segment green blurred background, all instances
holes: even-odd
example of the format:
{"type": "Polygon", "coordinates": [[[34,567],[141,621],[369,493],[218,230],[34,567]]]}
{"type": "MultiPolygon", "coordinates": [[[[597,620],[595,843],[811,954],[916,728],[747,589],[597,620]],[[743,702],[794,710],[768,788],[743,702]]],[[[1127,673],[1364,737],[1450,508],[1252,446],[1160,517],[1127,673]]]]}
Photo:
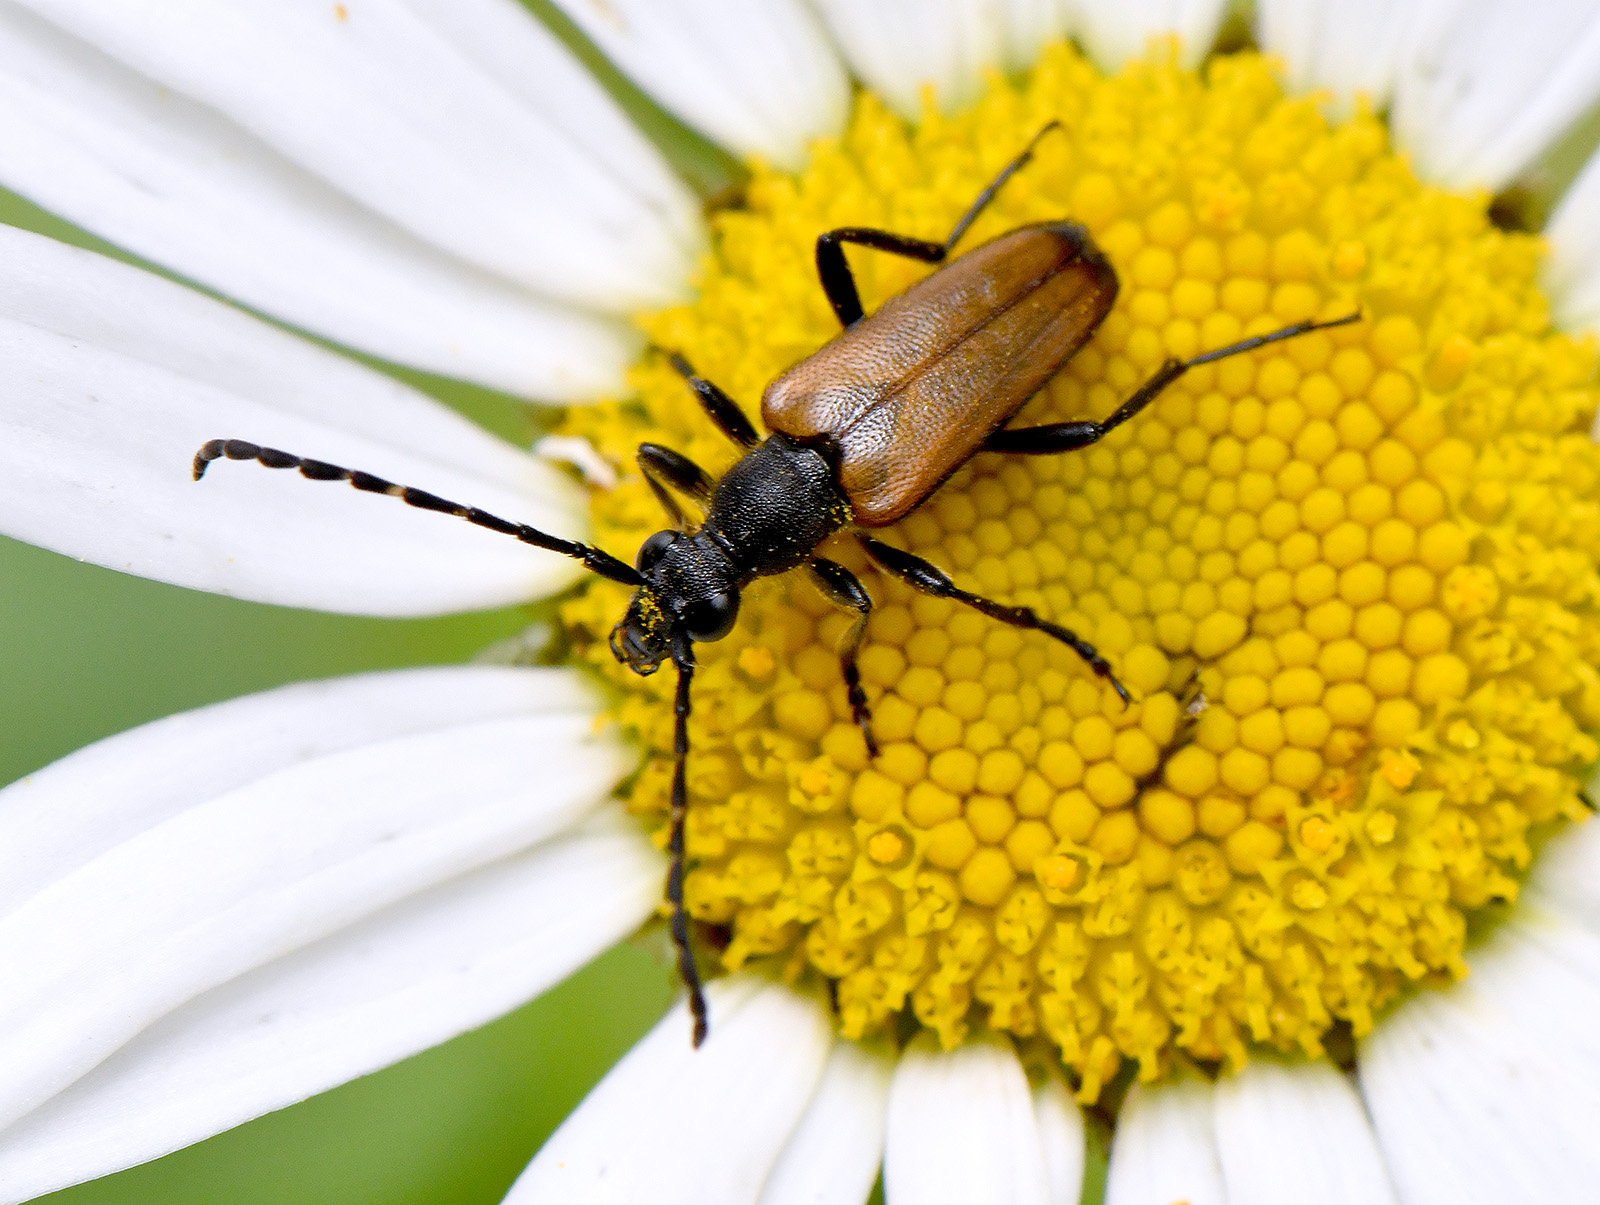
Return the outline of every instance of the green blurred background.
{"type": "MultiPolygon", "coordinates": [[[[144,1166],[44,1198],[54,1205],[178,1205],[474,1203],[497,1202],[537,1147],[612,1063],[660,1017],[676,990],[669,967],[655,954],[627,945],[610,952],[537,1001],[492,1024],[403,1063],[144,1166]]],[[[298,680],[389,667],[460,662],[526,626],[532,613],[521,609],[421,621],[374,620],[289,611],[181,590],[88,565],[0,538],[0,783],[10,782],[87,743],[171,713],[298,680]]],[[[716,195],[738,179],[738,166],[663,113],[624,81],[544,0],[524,2],[574,49],[702,196],[716,195]]],[[[516,442],[527,443],[545,417],[514,398],[374,363],[516,442]]],[[[0,192],[0,221],[141,263],[17,198],[0,192]]]]}

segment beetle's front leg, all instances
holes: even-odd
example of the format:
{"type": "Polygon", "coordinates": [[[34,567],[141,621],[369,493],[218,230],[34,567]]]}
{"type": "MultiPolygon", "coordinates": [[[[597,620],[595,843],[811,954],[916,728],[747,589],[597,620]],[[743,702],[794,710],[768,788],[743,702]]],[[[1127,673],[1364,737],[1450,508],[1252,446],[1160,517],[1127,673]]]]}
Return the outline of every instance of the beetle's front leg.
{"type": "Polygon", "coordinates": [[[674,709],[674,763],[668,848],[669,864],[666,893],[670,910],[669,928],[677,956],[680,975],[688,993],[688,1003],[693,1025],[692,1043],[697,1049],[708,1034],[708,1010],[690,939],[689,921],[684,898],[684,883],[686,875],[687,763],[689,748],[688,722],[691,714],[691,686],[695,665],[688,640],[679,637],[674,643],[672,655],[678,675],[674,709]]]}
{"type": "Polygon", "coordinates": [[[820,589],[831,602],[856,611],[856,619],[840,642],[838,651],[853,717],[863,733],[870,758],[875,759],[880,752],[871,727],[869,704],[860,680],[857,656],[873,604],[871,598],[855,575],[842,565],[825,558],[812,558],[807,566],[820,589]]]}
{"type": "Polygon", "coordinates": [[[688,457],[665,446],[647,442],[639,445],[637,459],[640,469],[661,505],[678,527],[686,527],[686,518],[669,490],[676,489],[704,509],[709,509],[714,484],[709,475],[688,457]]]}
{"type": "Polygon", "coordinates": [[[967,605],[996,620],[1018,628],[1041,631],[1071,647],[1097,675],[1108,681],[1126,705],[1131,701],[1129,693],[1116,677],[1109,664],[1091,644],[1070,630],[1043,618],[1028,607],[1002,604],[957,588],[946,573],[926,560],[865,535],[858,535],[859,539],[872,560],[885,570],[920,591],[936,597],[949,598],[967,605]]]}

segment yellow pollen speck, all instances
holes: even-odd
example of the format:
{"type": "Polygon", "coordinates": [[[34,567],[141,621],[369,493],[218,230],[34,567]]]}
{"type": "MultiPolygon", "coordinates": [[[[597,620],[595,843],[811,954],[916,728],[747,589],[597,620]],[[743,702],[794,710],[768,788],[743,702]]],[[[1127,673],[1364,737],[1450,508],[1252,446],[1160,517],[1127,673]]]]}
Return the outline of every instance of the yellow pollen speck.
{"type": "Polygon", "coordinates": [[[1059,855],[1043,859],[1035,864],[1034,873],[1041,883],[1060,892],[1068,892],[1076,887],[1081,873],[1081,863],[1077,859],[1059,855]]]}
{"type": "Polygon", "coordinates": [[[900,834],[887,830],[881,830],[870,837],[867,842],[867,854],[873,861],[882,864],[890,864],[899,860],[906,851],[906,841],[900,834]]]}
{"type": "Polygon", "coordinates": [[[1338,831],[1323,817],[1313,816],[1305,819],[1299,827],[1299,837],[1302,844],[1315,853],[1325,853],[1334,846],[1338,831]]]}
{"type": "MultiPolygon", "coordinates": [[[[858,659],[880,753],[874,760],[852,715],[836,648],[853,624],[802,571],[750,583],[731,634],[695,648],[685,891],[705,975],[752,964],[791,978],[832,981],[840,1031],[851,1038],[926,1028],[948,1047],[980,1025],[1052,1046],[1090,1101],[1127,1061],[1149,1078],[1180,1061],[1240,1065],[1253,1046],[1315,1052],[1336,1023],[1361,1036],[1400,993],[1460,975],[1470,912],[1509,896],[1548,831],[1587,812],[1579,793],[1600,725],[1600,453],[1587,437],[1596,406],[1594,346],[1553,333],[1537,284],[1539,243],[1491,224],[1482,201],[1418,185],[1370,112],[1330,125],[1312,99],[1284,99],[1267,62],[1250,54],[1213,58],[1203,79],[1156,58],[1107,77],[1059,45],[1021,82],[997,77],[970,112],[909,127],[864,94],[841,138],[818,144],[798,177],[755,165],[740,207],[715,211],[696,301],[640,319],[651,347],[677,350],[756,418],[764,386],[839,332],[812,260],[819,232],[848,225],[941,239],[999,167],[1050,120],[1059,121],[957,251],[1027,222],[1079,220],[1119,272],[1117,304],[1089,342],[1016,417],[1024,425],[1105,418],[1161,364],[1308,317],[1362,320],[1197,368],[1097,446],[1056,456],[976,456],[884,537],[945,569],[961,588],[1035,611],[1095,642],[1134,697],[1128,707],[1067,648],[881,574],[847,534],[817,549],[858,577],[874,601],[858,659]]],[[[595,579],[560,608],[571,647],[613,688],[611,716],[643,749],[643,768],[621,788],[628,808],[659,833],[672,792],[673,670],[639,678],[614,662],[607,638],[628,602],[625,588],[595,579]]],[[[719,476],[738,457],[662,354],[650,350],[632,373],[628,398],[569,410],[563,427],[628,466],[640,442],[665,443],[719,476]]],[[[594,540],[627,560],[664,517],[637,474],[592,497],[594,540]]],[[[904,258],[852,246],[848,257],[868,312],[931,270],[904,258]]]]}
{"type": "Polygon", "coordinates": [[[1429,387],[1436,390],[1446,389],[1457,385],[1474,355],[1474,343],[1462,334],[1456,333],[1444,338],[1426,369],[1426,377],[1429,387]]]}
{"type": "Polygon", "coordinates": [[[1378,768],[1383,777],[1397,789],[1403,790],[1409,787],[1422,767],[1416,757],[1408,751],[1389,751],[1384,754],[1378,768]]]}
{"type": "Polygon", "coordinates": [[[1365,246],[1358,240],[1348,240],[1339,244],[1334,248],[1332,260],[1333,271],[1339,277],[1347,279],[1359,276],[1367,265],[1367,255],[1365,246]]]}
{"type": "Polygon", "coordinates": [[[764,681],[770,678],[776,667],[776,660],[771,650],[762,646],[747,646],[740,650],[737,663],[741,671],[753,680],[764,681]]]}
{"type": "Polygon", "coordinates": [[[1327,904],[1329,897],[1327,889],[1315,879],[1305,875],[1296,875],[1288,888],[1289,899],[1295,907],[1303,911],[1317,911],[1327,904]]]}
{"type": "Polygon", "coordinates": [[[805,768],[801,773],[799,780],[799,784],[802,790],[813,796],[821,795],[829,786],[831,777],[828,767],[824,765],[813,763],[805,768]]]}

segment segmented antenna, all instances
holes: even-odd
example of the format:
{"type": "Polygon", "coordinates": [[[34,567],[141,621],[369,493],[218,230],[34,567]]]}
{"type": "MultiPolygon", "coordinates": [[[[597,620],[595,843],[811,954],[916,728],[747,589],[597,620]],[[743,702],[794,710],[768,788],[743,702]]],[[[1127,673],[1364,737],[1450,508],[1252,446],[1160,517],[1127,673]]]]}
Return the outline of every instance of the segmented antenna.
{"type": "Polygon", "coordinates": [[[641,586],[644,582],[633,566],[591,545],[558,537],[528,525],[512,522],[475,507],[467,507],[414,487],[400,485],[361,470],[354,470],[237,439],[212,439],[196,452],[192,468],[194,481],[200,481],[211,463],[218,460],[253,461],[272,469],[297,469],[303,477],[316,481],[347,481],[358,490],[391,496],[420,509],[452,515],[489,530],[514,537],[524,543],[577,559],[587,568],[604,577],[631,586],[641,586]]]}

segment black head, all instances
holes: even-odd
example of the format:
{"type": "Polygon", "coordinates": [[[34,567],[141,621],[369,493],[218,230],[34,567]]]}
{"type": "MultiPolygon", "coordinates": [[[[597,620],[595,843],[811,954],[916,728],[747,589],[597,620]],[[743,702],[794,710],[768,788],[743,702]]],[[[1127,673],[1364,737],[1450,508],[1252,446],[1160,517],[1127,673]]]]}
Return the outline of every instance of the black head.
{"type": "Polygon", "coordinates": [[[645,583],[637,589],[624,616],[612,631],[610,642],[615,657],[641,676],[653,673],[671,653],[675,639],[706,643],[724,638],[737,620],[740,598],[736,571],[718,544],[703,533],[692,535],[662,530],[649,537],[640,547],[635,564],[645,583]]]}

